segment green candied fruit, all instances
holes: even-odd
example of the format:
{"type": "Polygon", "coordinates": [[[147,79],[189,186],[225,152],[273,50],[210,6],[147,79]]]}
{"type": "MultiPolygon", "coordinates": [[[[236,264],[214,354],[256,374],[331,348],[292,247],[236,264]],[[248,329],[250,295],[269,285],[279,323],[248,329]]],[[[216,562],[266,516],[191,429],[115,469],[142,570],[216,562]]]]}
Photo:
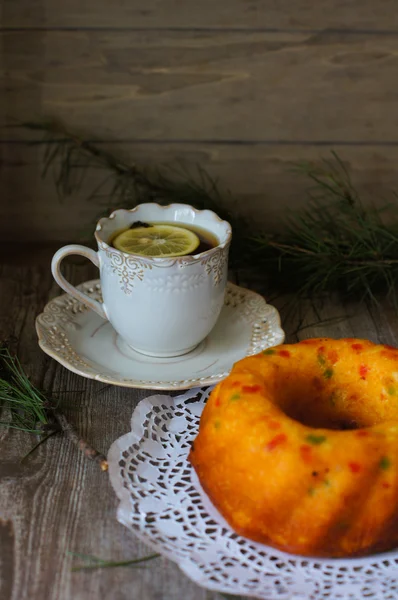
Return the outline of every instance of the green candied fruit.
{"type": "Polygon", "coordinates": [[[215,420],[214,423],[214,427],[216,430],[220,429],[221,425],[221,421],[219,420],[215,420]]]}
{"type": "Polygon", "coordinates": [[[230,397],[231,402],[232,401],[236,401],[239,400],[241,396],[239,395],[241,394],[236,393],[234,394],[230,397]]]}
{"type": "Polygon", "coordinates": [[[319,354],[318,353],[317,359],[318,363],[322,366],[324,366],[326,364],[326,360],[324,356],[325,355],[319,354]]]}
{"type": "Polygon", "coordinates": [[[390,385],[387,389],[388,394],[391,395],[396,395],[396,388],[392,385],[390,385]]]}
{"type": "Polygon", "coordinates": [[[326,441],[326,436],[322,435],[310,434],[308,435],[307,435],[305,439],[311,444],[314,445],[319,445],[326,441]]]}
{"type": "Polygon", "coordinates": [[[325,369],[325,371],[323,373],[324,378],[326,379],[330,379],[332,378],[334,373],[333,369],[329,367],[330,368],[325,369]]]}
{"type": "Polygon", "coordinates": [[[388,457],[384,456],[380,459],[379,466],[382,470],[386,470],[391,467],[391,461],[388,457]]]}
{"type": "Polygon", "coordinates": [[[263,351],[263,355],[273,355],[277,352],[271,348],[270,348],[268,349],[267,349],[263,351]]]}

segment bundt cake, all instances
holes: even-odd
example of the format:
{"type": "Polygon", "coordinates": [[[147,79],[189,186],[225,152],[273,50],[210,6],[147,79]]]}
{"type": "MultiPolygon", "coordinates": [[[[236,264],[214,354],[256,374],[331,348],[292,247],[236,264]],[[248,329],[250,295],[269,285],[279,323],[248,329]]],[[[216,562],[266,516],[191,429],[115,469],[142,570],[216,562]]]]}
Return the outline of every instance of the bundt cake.
{"type": "Polygon", "coordinates": [[[348,557],[389,550],[398,546],[398,350],[389,346],[377,345],[366,340],[318,338],[272,348],[238,362],[228,377],[213,390],[201,418],[199,432],[188,455],[204,489],[216,507],[237,533],[287,552],[307,556],[348,557]]]}

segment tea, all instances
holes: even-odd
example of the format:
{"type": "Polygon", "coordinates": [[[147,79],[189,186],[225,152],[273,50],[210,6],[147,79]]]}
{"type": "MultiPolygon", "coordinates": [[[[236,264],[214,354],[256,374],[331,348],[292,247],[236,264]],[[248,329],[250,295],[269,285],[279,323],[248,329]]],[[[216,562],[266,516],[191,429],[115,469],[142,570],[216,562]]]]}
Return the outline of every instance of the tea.
{"type": "Polygon", "coordinates": [[[219,241],[215,235],[204,229],[195,225],[182,223],[153,221],[149,222],[136,221],[130,225],[130,227],[125,229],[119,230],[113,234],[108,243],[114,247],[113,240],[124,231],[140,227],[150,227],[156,225],[167,225],[175,227],[180,227],[186,230],[193,231],[199,239],[199,246],[197,246],[193,252],[185,254],[187,256],[203,253],[219,245],[219,241]]]}

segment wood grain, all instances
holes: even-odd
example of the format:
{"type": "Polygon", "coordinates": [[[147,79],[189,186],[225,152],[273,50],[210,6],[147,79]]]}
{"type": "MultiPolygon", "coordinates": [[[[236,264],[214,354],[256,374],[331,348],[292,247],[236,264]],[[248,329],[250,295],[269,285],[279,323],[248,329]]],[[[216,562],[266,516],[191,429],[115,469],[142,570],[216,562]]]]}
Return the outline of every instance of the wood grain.
{"type": "Polygon", "coordinates": [[[16,121],[43,115],[55,115],[75,128],[85,131],[99,139],[169,141],[285,143],[398,144],[396,105],[398,91],[396,75],[398,64],[396,35],[353,35],[341,33],[280,33],[244,32],[231,34],[199,32],[150,32],[24,31],[3,33],[4,63],[0,79],[4,91],[1,102],[6,119],[2,131],[3,139],[24,134],[10,126],[16,121]]]}
{"type": "Polygon", "coordinates": [[[108,0],[71,0],[61,5],[53,0],[3,0],[2,4],[4,24],[9,27],[71,27],[160,28],[217,28],[224,29],[257,28],[308,29],[342,28],[382,30],[398,28],[398,18],[395,0],[381,0],[377,3],[370,0],[351,0],[347,2],[336,0],[313,2],[309,0],[262,0],[231,0],[227,2],[184,0],[129,0],[113,0],[111,9],[108,0]]]}
{"type": "MultiPolygon", "coordinates": [[[[57,437],[51,439],[21,465],[20,459],[36,441],[33,436],[1,428],[0,505],[0,575],[2,600],[86,600],[99,597],[109,600],[127,600],[133,597],[145,600],[173,600],[180,598],[191,600],[204,600],[216,597],[193,584],[169,561],[157,559],[148,570],[115,569],[71,574],[71,566],[82,562],[70,556],[69,551],[95,555],[112,560],[127,559],[147,555],[151,552],[114,519],[117,503],[106,474],[100,472],[97,466],[85,460],[67,440],[57,437]]],[[[34,318],[49,298],[60,292],[52,282],[48,262],[52,252],[40,252],[40,264],[33,259],[31,250],[26,251],[25,257],[18,251],[18,256],[26,261],[26,266],[21,266],[15,249],[12,265],[2,265],[0,269],[0,339],[11,336],[18,338],[17,350],[22,362],[35,381],[62,400],[62,408],[81,433],[94,445],[105,452],[116,438],[128,431],[131,414],[139,399],[146,396],[148,392],[109,387],[76,376],[50,359],[38,349],[34,327],[34,318]],[[66,394],[66,390],[76,390],[74,394],[66,394]]],[[[88,265],[69,264],[66,275],[76,282],[96,275],[88,265]]]]}
{"type": "MultiPolygon", "coordinates": [[[[53,184],[40,180],[40,152],[21,143],[30,136],[15,126],[15,120],[39,119],[52,115],[101,140],[127,157],[150,165],[183,159],[200,165],[233,192],[237,209],[268,230],[280,226],[283,216],[306,201],[307,183],[290,172],[290,164],[299,160],[317,160],[335,147],[352,169],[354,182],[374,201],[398,188],[397,79],[398,13],[395,0],[314,1],[310,0],[232,0],[228,2],[164,0],[129,1],[87,0],[2,0],[0,16],[0,81],[3,92],[0,101],[0,237],[3,241],[58,240],[57,244],[86,238],[98,213],[113,202],[106,194],[101,205],[87,202],[83,192],[59,204],[53,184]]],[[[19,462],[35,441],[25,434],[0,429],[0,599],[7,600],[84,600],[101,597],[105,600],[214,600],[221,597],[195,586],[170,562],[159,558],[146,570],[115,569],[71,574],[73,559],[67,551],[80,552],[114,560],[143,556],[151,552],[114,519],[117,503],[106,476],[80,456],[66,440],[54,436],[24,463],[19,462]]],[[[33,321],[48,299],[60,292],[50,277],[49,264],[54,247],[32,246],[26,249],[8,245],[0,250],[0,338],[16,337],[19,357],[36,382],[61,398],[67,416],[93,445],[106,452],[113,440],[128,430],[132,409],[147,392],[110,387],[80,378],[58,365],[38,349],[33,321]],[[69,388],[80,392],[66,394],[69,388]]],[[[396,344],[398,333],[394,312],[341,304],[333,299],[320,308],[309,302],[290,312],[287,297],[275,297],[272,302],[280,309],[289,342],[316,335],[355,336],[396,344]]],[[[67,275],[75,283],[98,275],[87,262],[67,262],[67,275]]],[[[272,297],[262,282],[250,282],[240,273],[241,281],[272,297]]],[[[87,190],[99,180],[93,174],[87,190]]]]}
{"type": "MultiPolygon", "coordinates": [[[[305,146],[299,149],[295,146],[259,146],[199,144],[166,144],[102,144],[128,161],[154,166],[186,164],[193,177],[197,176],[196,166],[199,165],[218,181],[226,203],[237,212],[248,218],[256,229],[275,231],[293,211],[303,207],[308,200],[308,191],[311,186],[307,178],[294,172],[292,168],[299,161],[319,161],[324,157],[330,158],[330,148],[305,146]]],[[[43,182],[41,175],[42,166],[37,148],[19,144],[0,145],[2,156],[2,167],[0,171],[0,184],[2,191],[2,200],[0,204],[0,237],[4,240],[19,240],[31,241],[58,240],[59,244],[80,240],[92,240],[95,222],[100,211],[110,212],[110,208],[116,206],[109,187],[103,189],[104,197],[97,201],[86,201],[89,194],[108,173],[94,172],[81,192],[60,202],[51,176],[43,182]]],[[[351,172],[353,181],[362,195],[365,204],[394,201],[393,190],[398,191],[398,148],[350,147],[335,147],[351,172]]]]}
{"type": "Polygon", "coordinates": [[[2,31],[2,60],[0,78],[4,92],[0,101],[0,139],[2,192],[0,234],[6,239],[57,239],[63,242],[81,238],[81,226],[91,226],[99,212],[112,203],[105,194],[103,206],[85,203],[84,194],[74,196],[66,208],[57,203],[53,186],[40,180],[39,152],[19,146],[28,136],[26,130],[15,126],[18,120],[41,119],[51,115],[64,120],[69,127],[121,149],[125,155],[149,164],[180,159],[200,165],[232,191],[246,216],[273,229],[280,226],[285,212],[304,204],[307,184],[289,172],[291,162],[317,160],[334,148],[353,167],[353,176],[370,196],[381,196],[391,188],[397,189],[396,152],[398,145],[396,106],[397,35],[390,33],[379,34],[335,31],[227,31],[151,31],[41,30],[37,31],[2,31]]]}
{"type": "MultiPolygon", "coordinates": [[[[80,563],[67,552],[79,552],[113,560],[120,560],[147,555],[152,552],[116,521],[115,514],[117,503],[106,474],[100,472],[97,466],[84,459],[68,441],[59,437],[52,438],[23,463],[19,460],[36,441],[28,435],[10,430],[0,429],[0,537],[0,598],[4,600],[84,600],[101,597],[105,600],[129,600],[133,598],[148,600],[221,600],[221,596],[205,591],[189,581],[174,564],[164,559],[156,559],[146,570],[116,568],[89,572],[71,573],[71,565],[80,563]]],[[[0,248],[4,263],[0,266],[0,340],[13,335],[18,341],[17,348],[21,361],[36,383],[43,386],[62,401],[62,408],[84,437],[104,453],[116,438],[128,431],[131,414],[140,398],[147,396],[148,392],[114,387],[84,379],[68,371],[41,352],[37,345],[33,319],[47,300],[60,292],[50,276],[49,263],[53,247],[10,247],[10,261],[5,260],[4,247],[0,248]]],[[[309,302],[300,305],[296,311],[288,311],[287,297],[273,297],[262,281],[247,280],[243,271],[240,275],[241,283],[265,293],[280,310],[288,341],[317,336],[350,336],[367,337],[379,342],[397,343],[398,333],[395,315],[388,309],[382,311],[356,305],[343,304],[332,298],[321,307],[309,302]]],[[[68,261],[66,274],[74,283],[96,276],[94,268],[84,263],[68,261]]]]}

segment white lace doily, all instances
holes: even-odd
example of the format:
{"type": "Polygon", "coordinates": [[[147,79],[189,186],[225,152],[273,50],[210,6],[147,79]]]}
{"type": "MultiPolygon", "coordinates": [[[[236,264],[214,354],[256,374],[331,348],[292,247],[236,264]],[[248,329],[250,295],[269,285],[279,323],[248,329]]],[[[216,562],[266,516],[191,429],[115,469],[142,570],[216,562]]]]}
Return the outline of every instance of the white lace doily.
{"type": "Polygon", "coordinates": [[[120,502],[117,515],[119,521],[130,529],[144,542],[168,558],[176,562],[186,575],[198,584],[214,591],[237,594],[269,600],[398,600],[398,551],[357,559],[312,559],[292,556],[236,535],[212,505],[200,486],[194,471],[187,460],[190,446],[198,430],[199,419],[210,390],[197,388],[177,397],[154,395],[140,402],[132,416],[131,431],[114,442],[108,456],[111,481],[120,502]]]}

